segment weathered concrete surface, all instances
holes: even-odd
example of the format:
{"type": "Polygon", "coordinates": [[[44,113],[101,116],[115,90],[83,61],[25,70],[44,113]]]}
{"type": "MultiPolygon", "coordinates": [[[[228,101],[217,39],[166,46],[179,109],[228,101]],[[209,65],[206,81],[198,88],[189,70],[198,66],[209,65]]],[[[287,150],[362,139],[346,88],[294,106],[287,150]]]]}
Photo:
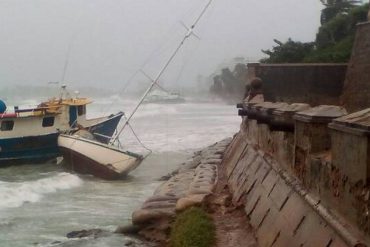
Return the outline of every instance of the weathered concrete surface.
{"type": "Polygon", "coordinates": [[[213,193],[216,184],[218,179],[218,167],[221,163],[226,147],[231,143],[231,137],[215,144],[201,151],[195,153],[192,159],[182,165],[169,180],[165,182],[156,189],[153,196],[146,200],[140,209],[133,212],[132,219],[133,224],[141,229],[138,232],[140,235],[151,241],[165,242],[168,238],[171,223],[177,212],[182,211],[193,206],[199,206],[203,205],[207,196],[213,193]]]}
{"type": "Polygon", "coordinates": [[[265,100],[274,102],[281,101],[290,103],[294,103],[298,102],[303,103],[307,103],[313,106],[328,104],[338,105],[339,103],[343,88],[347,68],[347,64],[257,64],[253,63],[248,65],[248,77],[259,77],[264,81],[263,89],[265,100]]]}
{"type": "Polygon", "coordinates": [[[218,181],[214,193],[207,197],[206,202],[206,209],[212,218],[216,228],[216,242],[215,247],[256,247],[258,246],[255,235],[255,232],[249,223],[249,221],[242,204],[239,205],[232,203],[232,196],[228,188],[228,179],[226,175],[226,170],[221,168],[218,174],[218,181]]]}
{"type": "Polygon", "coordinates": [[[272,157],[261,150],[254,144],[247,141],[248,137],[245,132],[240,132],[235,138],[225,156],[223,163],[229,179],[229,185],[233,195],[233,204],[245,204],[245,211],[249,215],[251,224],[257,233],[258,242],[260,246],[365,246],[366,240],[352,225],[344,224],[341,218],[325,208],[315,197],[305,190],[300,182],[280,167],[272,157]],[[239,157],[234,157],[235,153],[239,157]]]}
{"type": "Polygon", "coordinates": [[[370,108],[336,119],[330,124],[332,141],[333,145],[332,150],[332,171],[334,171],[335,190],[331,190],[328,196],[330,205],[338,205],[338,210],[349,219],[356,224],[365,232],[370,236],[370,219],[369,215],[370,203],[370,142],[370,108]]]}
{"type": "Polygon", "coordinates": [[[302,182],[307,188],[311,188],[314,184],[316,174],[310,171],[313,169],[310,162],[312,155],[323,153],[329,151],[331,148],[331,140],[328,125],[333,119],[346,115],[347,113],[344,108],[337,106],[330,106],[325,105],[321,106],[315,107],[308,110],[296,113],[293,118],[296,120],[295,125],[295,144],[293,168],[294,173],[302,182]]]}
{"type": "Polygon", "coordinates": [[[343,94],[341,98],[342,104],[346,107],[349,112],[353,112],[361,110],[370,107],[370,85],[369,87],[370,79],[370,24],[368,21],[367,23],[359,24],[357,27],[357,31],[353,49],[352,54],[351,60],[349,64],[344,86],[343,94]]]}
{"type": "MultiPolygon", "coordinates": [[[[368,143],[370,134],[370,109],[349,115],[343,107],[323,105],[287,115],[276,122],[274,116],[263,116],[262,121],[258,117],[258,111],[274,104],[270,102],[251,106],[252,111],[247,110],[242,123],[240,133],[235,137],[226,154],[223,163],[229,179],[228,183],[233,194],[232,201],[234,205],[246,205],[245,209],[250,218],[251,225],[256,228],[259,244],[265,246],[370,246],[369,221],[368,213],[370,206],[369,199],[370,149],[368,143]],[[320,229],[317,238],[308,235],[316,229],[320,229]],[[328,124],[333,122],[330,127],[335,130],[329,130],[328,124]]],[[[295,108],[293,105],[282,108],[295,108]]],[[[285,115],[278,112],[278,116],[285,115]]]]}
{"type": "Polygon", "coordinates": [[[260,247],[282,246],[335,246],[362,247],[370,246],[369,218],[370,198],[369,180],[370,176],[370,147],[369,143],[370,129],[370,109],[365,111],[338,118],[346,113],[342,107],[320,106],[290,115],[289,123],[295,118],[294,128],[286,131],[270,129],[272,121],[260,121],[243,117],[241,129],[230,144],[226,141],[196,153],[193,158],[179,169],[176,174],[158,188],[153,197],[148,199],[139,210],[133,213],[133,222],[141,227],[140,234],[148,239],[165,242],[169,232],[170,222],[175,216],[176,212],[192,206],[208,204],[208,208],[217,212],[214,218],[220,235],[224,234],[217,246],[231,246],[230,243],[239,243],[238,247],[258,244],[240,237],[244,233],[254,233],[260,247]],[[225,215],[235,219],[235,223],[227,219],[225,215]],[[233,230],[230,234],[226,233],[228,228],[233,230]],[[225,192],[230,191],[231,195],[225,192]]]}

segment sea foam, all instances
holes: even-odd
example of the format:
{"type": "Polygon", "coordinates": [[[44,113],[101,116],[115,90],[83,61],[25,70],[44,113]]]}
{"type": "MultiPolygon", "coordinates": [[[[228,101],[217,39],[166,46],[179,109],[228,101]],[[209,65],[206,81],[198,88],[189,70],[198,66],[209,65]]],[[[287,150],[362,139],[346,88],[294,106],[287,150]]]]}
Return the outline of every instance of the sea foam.
{"type": "Polygon", "coordinates": [[[74,188],[79,186],[82,184],[82,180],[77,176],[72,174],[66,173],[60,173],[56,175],[51,177],[50,177],[32,181],[18,182],[4,182],[0,181],[0,209],[8,208],[12,208],[19,207],[28,202],[32,203],[40,201],[45,194],[54,193],[60,190],[64,190],[74,188]]]}

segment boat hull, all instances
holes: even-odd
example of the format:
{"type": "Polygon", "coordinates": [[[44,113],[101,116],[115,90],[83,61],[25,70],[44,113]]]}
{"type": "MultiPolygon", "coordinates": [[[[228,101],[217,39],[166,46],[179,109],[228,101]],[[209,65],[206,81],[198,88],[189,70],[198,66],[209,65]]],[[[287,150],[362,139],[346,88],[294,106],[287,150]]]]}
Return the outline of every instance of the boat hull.
{"type": "Polygon", "coordinates": [[[58,137],[58,144],[64,159],[63,163],[63,167],[81,174],[90,174],[103,179],[110,180],[114,180],[123,178],[128,175],[131,171],[138,167],[142,160],[142,156],[120,150],[101,143],[76,136],[66,135],[63,134],[58,137]]]}
{"type": "Polygon", "coordinates": [[[59,150],[57,144],[58,133],[50,133],[50,134],[34,136],[0,139],[0,167],[16,164],[33,163],[38,163],[47,161],[57,157],[59,154],[59,150]]]}
{"type": "MultiPolygon", "coordinates": [[[[55,158],[61,155],[57,142],[59,134],[56,129],[51,130],[47,133],[39,134],[32,134],[32,128],[29,128],[30,136],[18,136],[15,132],[13,137],[0,138],[0,167],[18,164],[31,163],[44,163],[44,162],[55,158]]],[[[105,138],[99,135],[112,136],[119,122],[123,115],[121,112],[102,119],[98,121],[91,122],[88,128],[92,131],[98,141],[107,143],[109,138],[105,138]]],[[[13,118],[16,124],[17,118],[13,118]]],[[[35,122],[39,119],[35,118],[35,122]]],[[[31,122],[29,126],[31,126],[31,122]]]]}
{"type": "Polygon", "coordinates": [[[89,127],[89,132],[91,132],[97,140],[103,143],[107,143],[111,140],[110,139],[105,137],[111,137],[114,133],[124,113],[122,112],[117,113],[117,114],[109,116],[106,120],[102,122],[89,127]]]}

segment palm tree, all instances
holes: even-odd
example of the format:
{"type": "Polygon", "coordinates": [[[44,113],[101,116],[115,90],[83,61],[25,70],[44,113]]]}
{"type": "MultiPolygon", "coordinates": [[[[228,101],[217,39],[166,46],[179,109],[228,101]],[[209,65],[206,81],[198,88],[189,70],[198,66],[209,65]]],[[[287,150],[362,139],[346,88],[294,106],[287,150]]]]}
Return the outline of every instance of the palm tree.
{"type": "Polygon", "coordinates": [[[326,23],[339,14],[345,14],[349,12],[349,10],[357,5],[362,3],[362,1],[360,0],[320,0],[325,7],[322,11],[321,16],[321,24],[322,24],[326,23]]]}

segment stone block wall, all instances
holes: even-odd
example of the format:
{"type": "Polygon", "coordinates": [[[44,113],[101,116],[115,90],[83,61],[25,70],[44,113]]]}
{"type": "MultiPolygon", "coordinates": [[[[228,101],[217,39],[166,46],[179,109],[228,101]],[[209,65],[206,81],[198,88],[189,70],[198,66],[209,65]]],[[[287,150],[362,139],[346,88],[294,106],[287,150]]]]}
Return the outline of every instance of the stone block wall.
{"type": "Polygon", "coordinates": [[[296,102],[303,103],[307,103],[313,106],[326,104],[337,105],[340,103],[340,97],[342,94],[345,77],[347,68],[347,64],[266,64],[252,63],[247,65],[248,69],[248,78],[259,77],[263,80],[263,91],[265,96],[265,100],[276,102],[278,101],[292,103],[296,102]]]}
{"type": "Polygon", "coordinates": [[[368,142],[368,137],[363,137],[341,132],[342,131],[332,130],[331,133],[333,145],[332,152],[332,160],[331,167],[332,175],[331,173],[333,183],[335,186],[331,189],[331,193],[327,193],[325,198],[329,199],[328,205],[337,205],[339,212],[370,235],[370,222],[368,213],[369,207],[369,202],[367,198],[367,202],[362,200],[363,195],[368,197],[370,184],[368,183],[369,177],[369,163],[367,155],[369,153],[368,142]]]}
{"type": "Polygon", "coordinates": [[[233,146],[238,150],[237,153],[242,153],[238,158],[224,164],[228,167],[229,186],[233,194],[233,202],[236,204],[243,204],[246,212],[250,219],[250,223],[255,229],[259,245],[263,247],[278,246],[284,247],[289,246],[328,246],[333,247],[338,246],[367,246],[367,241],[362,239],[361,235],[357,235],[356,231],[347,225],[341,224],[338,218],[329,214],[325,207],[319,201],[300,186],[298,180],[296,180],[287,173],[274,161],[270,155],[257,148],[253,143],[246,143],[242,140],[248,136],[240,133],[234,141],[233,146]]]}
{"type": "Polygon", "coordinates": [[[352,54],[351,60],[349,64],[344,86],[344,92],[342,98],[342,103],[346,108],[350,112],[354,112],[366,108],[370,107],[370,55],[370,23],[366,22],[358,25],[356,36],[353,49],[352,54]]]}
{"type": "Polygon", "coordinates": [[[292,117],[295,121],[293,131],[291,123],[286,130],[272,127],[274,116],[270,122],[258,122],[258,113],[253,112],[248,105],[244,105],[243,121],[241,130],[230,145],[223,162],[228,175],[230,189],[233,193],[233,203],[244,206],[251,224],[255,228],[260,246],[348,246],[357,247],[370,246],[370,90],[370,23],[359,24],[350,64],[274,64],[248,64],[248,78],[259,77],[264,81],[263,90],[266,101],[294,103],[307,103],[312,106],[323,105],[344,105],[348,112],[352,114],[343,113],[343,117],[333,116],[331,109],[336,107],[324,106],[319,115],[305,115],[299,112],[292,117]]]}
{"type": "Polygon", "coordinates": [[[315,182],[312,176],[316,176],[310,172],[316,170],[310,165],[310,161],[313,155],[321,154],[329,151],[331,147],[331,141],[327,125],[315,123],[311,124],[302,123],[297,121],[295,126],[295,135],[294,152],[293,171],[295,175],[302,181],[302,183],[310,188],[315,182]]]}
{"type": "Polygon", "coordinates": [[[328,128],[328,123],[313,123],[309,125],[296,121],[294,132],[274,131],[265,123],[243,117],[241,131],[237,134],[225,155],[223,163],[228,176],[229,186],[233,194],[233,203],[237,205],[243,204],[252,225],[256,230],[259,246],[350,246],[355,247],[370,246],[370,218],[367,213],[370,205],[369,197],[370,163],[366,158],[370,155],[369,137],[354,137],[336,130],[328,128]]]}

